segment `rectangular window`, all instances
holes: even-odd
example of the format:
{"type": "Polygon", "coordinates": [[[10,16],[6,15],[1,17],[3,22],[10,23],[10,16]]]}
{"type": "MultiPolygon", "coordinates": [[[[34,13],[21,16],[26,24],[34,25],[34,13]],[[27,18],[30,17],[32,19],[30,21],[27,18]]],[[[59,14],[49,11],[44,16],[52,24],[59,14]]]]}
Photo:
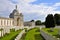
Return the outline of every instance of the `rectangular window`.
{"type": "Polygon", "coordinates": [[[1,21],[1,27],[2,25],[2,19],[1,21]]]}
{"type": "Polygon", "coordinates": [[[4,21],[4,25],[6,25],[5,20],[4,21]]]}

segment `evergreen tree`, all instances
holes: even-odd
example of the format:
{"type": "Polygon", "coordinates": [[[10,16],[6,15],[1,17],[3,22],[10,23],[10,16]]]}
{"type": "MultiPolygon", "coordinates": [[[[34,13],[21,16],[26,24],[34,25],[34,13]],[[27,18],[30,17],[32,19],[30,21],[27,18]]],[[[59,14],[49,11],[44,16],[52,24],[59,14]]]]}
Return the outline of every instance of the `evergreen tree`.
{"type": "Polygon", "coordinates": [[[54,17],[55,20],[57,25],[60,25],[60,14],[55,14],[54,17]]]}
{"type": "Polygon", "coordinates": [[[41,21],[39,20],[38,19],[35,23],[35,25],[41,25],[41,21]]]}
{"type": "Polygon", "coordinates": [[[48,14],[47,18],[46,16],[45,24],[46,28],[51,28],[55,27],[55,22],[54,18],[52,14],[48,14]]]}

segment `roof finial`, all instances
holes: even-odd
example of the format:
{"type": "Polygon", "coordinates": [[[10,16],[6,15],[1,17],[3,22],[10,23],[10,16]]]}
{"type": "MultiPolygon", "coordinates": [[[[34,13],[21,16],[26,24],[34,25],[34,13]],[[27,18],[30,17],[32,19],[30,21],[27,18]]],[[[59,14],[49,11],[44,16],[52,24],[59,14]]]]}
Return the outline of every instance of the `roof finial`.
{"type": "Polygon", "coordinates": [[[16,8],[17,10],[17,6],[16,4],[16,8]]]}

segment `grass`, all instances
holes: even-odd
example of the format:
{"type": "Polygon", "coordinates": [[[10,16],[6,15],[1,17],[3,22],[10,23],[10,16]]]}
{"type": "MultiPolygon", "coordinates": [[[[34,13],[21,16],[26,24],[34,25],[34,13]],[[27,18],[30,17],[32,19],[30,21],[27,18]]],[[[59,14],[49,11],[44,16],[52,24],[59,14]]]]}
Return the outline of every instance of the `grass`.
{"type": "Polygon", "coordinates": [[[26,33],[24,33],[21,38],[20,40],[25,40],[26,33]]]}
{"type": "Polygon", "coordinates": [[[42,30],[53,36],[58,37],[56,38],[60,38],[59,33],[58,35],[58,30],[60,29],[54,28],[52,32],[50,29],[51,28],[43,28],[42,30]]]}
{"type": "Polygon", "coordinates": [[[40,34],[40,32],[38,28],[34,28],[34,29],[29,30],[26,35],[25,38],[25,40],[44,40],[44,39],[40,34]]]}
{"type": "Polygon", "coordinates": [[[14,39],[21,31],[22,30],[14,31],[12,29],[10,33],[5,35],[4,37],[0,38],[0,40],[14,40],[14,39]]]}
{"type": "Polygon", "coordinates": [[[36,34],[35,36],[35,40],[44,40],[41,34],[36,34]]]}

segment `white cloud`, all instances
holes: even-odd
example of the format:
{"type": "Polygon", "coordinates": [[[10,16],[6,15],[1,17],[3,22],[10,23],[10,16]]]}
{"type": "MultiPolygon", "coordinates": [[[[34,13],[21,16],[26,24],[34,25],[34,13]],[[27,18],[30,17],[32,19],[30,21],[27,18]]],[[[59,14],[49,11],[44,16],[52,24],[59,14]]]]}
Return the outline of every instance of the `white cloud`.
{"type": "Polygon", "coordinates": [[[28,3],[33,2],[37,0],[24,0],[22,1],[28,3]]]}
{"type": "Polygon", "coordinates": [[[53,6],[60,6],[60,1],[59,3],[57,3],[53,6]]]}
{"type": "MultiPolygon", "coordinates": [[[[57,4],[57,3],[52,6],[48,6],[43,3],[39,4],[40,5],[35,5],[29,4],[29,2],[26,3],[25,1],[20,1],[23,2],[19,4],[21,7],[22,12],[27,13],[36,13],[40,15],[43,14],[49,14],[50,13],[55,14],[53,13],[55,9],[57,9],[58,6],[54,6],[59,4],[57,4]],[[21,4],[23,5],[20,5],[21,4]]],[[[30,0],[30,2],[31,2],[31,1],[30,0]]]]}
{"type": "MultiPolygon", "coordinates": [[[[16,1],[20,3],[17,4],[18,6],[19,11],[23,13],[24,14],[26,14],[37,13],[38,17],[40,15],[46,15],[52,13],[50,14],[60,13],[59,11],[55,11],[58,7],[59,5],[60,7],[60,3],[55,3],[55,4],[51,6],[45,5],[45,3],[41,3],[38,5],[33,5],[29,3],[32,2],[37,1],[35,0],[18,0],[16,1]]],[[[9,13],[15,8],[15,4],[8,0],[0,0],[0,14],[3,13],[4,15],[4,12],[8,12],[9,13]]],[[[47,3],[46,2],[46,4],[47,4],[47,3]]]]}

